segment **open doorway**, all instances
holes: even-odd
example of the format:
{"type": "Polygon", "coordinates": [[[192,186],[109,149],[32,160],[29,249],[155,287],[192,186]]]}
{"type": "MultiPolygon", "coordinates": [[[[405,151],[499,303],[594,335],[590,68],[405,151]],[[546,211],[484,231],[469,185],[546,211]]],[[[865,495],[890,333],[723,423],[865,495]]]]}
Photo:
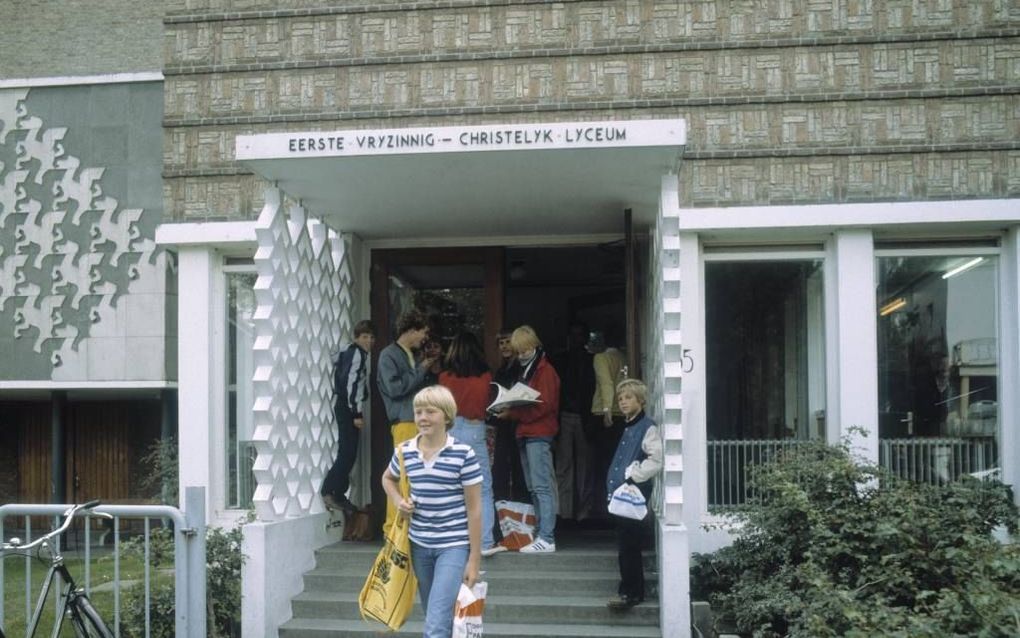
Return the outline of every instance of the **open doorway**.
{"type": "MultiPolygon", "coordinates": [[[[531,325],[541,337],[548,352],[553,353],[568,346],[571,322],[581,322],[592,329],[613,332],[613,336],[622,340],[625,332],[625,273],[622,241],[596,245],[553,247],[511,248],[506,250],[506,297],[505,324],[509,329],[523,324],[531,325]]],[[[622,341],[614,345],[623,347],[622,341]]]]}
{"type": "MultiPolygon", "coordinates": [[[[601,244],[529,247],[499,247],[379,250],[372,251],[372,317],[379,331],[373,364],[377,362],[378,352],[397,337],[394,330],[401,313],[414,307],[429,315],[432,339],[444,348],[460,330],[472,331],[484,346],[487,361],[494,370],[501,364],[496,335],[527,323],[535,329],[561,377],[561,407],[577,411],[591,437],[590,462],[573,468],[587,475],[560,497],[563,501],[570,494],[571,503],[559,506],[566,518],[598,516],[598,487],[604,484],[604,466],[616,441],[590,429],[593,387],[580,381],[578,367],[591,366],[590,353],[571,362],[570,350],[582,349],[592,331],[597,332],[607,345],[624,351],[628,330],[626,303],[627,276],[638,279],[626,266],[624,241],[614,241],[601,244]],[[580,495],[581,485],[587,485],[586,494],[580,495]]],[[[371,477],[380,476],[393,451],[389,425],[377,388],[373,391],[371,477]]],[[[372,480],[372,502],[382,504],[385,498],[377,480],[372,480]]],[[[495,494],[516,492],[496,486],[495,494]]]]}

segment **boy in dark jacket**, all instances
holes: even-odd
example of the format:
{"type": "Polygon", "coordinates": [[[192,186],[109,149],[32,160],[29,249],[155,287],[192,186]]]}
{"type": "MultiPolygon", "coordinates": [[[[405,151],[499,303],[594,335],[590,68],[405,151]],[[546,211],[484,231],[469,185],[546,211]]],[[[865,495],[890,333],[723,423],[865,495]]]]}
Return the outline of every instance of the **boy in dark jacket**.
{"type": "Polygon", "coordinates": [[[338,426],[338,447],[336,459],[323,481],[321,493],[325,506],[329,509],[342,509],[348,517],[356,508],[346,495],[350,482],[350,473],[356,460],[360,431],[363,426],[363,415],[368,392],[367,361],[375,340],[375,329],[371,321],[363,320],[354,325],[354,340],[346,349],[340,352],[334,364],[335,415],[338,426]]]}
{"type": "MultiPolygon", "coordinates": [[[[606,480],[607,495],[611,498],[614,491],[624,483],[629,483],[638,487],[646,500],[650,500],[654,479],[663,467],[663,451],[661,438],[655,422],[645,414],[644,409],[647,399],[647,388],[643,382],[632,379],[625,379],[616,386],[617,404],[625,419],[624,431],[610,465],[606,480]]],[[[622,610],[631,608],[644,600],[644,578],[641,551],[647,532],[647,518],[641,521],[616,516],[619,566],[621,577],[617,596],[608,601],[608,608],[622,610]]]]}

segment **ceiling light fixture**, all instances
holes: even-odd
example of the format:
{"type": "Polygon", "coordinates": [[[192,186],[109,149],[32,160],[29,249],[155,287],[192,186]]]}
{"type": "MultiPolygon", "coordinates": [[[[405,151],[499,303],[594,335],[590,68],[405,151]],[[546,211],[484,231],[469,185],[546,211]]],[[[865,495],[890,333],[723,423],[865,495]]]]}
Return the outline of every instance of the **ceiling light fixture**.
{"type": "Polygon", "coordinates": [[[902,297],[891,300],[880,308],[879,312],[880,316],[886,316],[899,309],[903,308],[907,303],[906,299],[902,297]]]}
{"type": "Polygon", "coordinates": [[[976,257],[946,272],[942,276],[943,279],[947,279],[966,271],[976,266],[983,261],[984,257],[976,257]]]}

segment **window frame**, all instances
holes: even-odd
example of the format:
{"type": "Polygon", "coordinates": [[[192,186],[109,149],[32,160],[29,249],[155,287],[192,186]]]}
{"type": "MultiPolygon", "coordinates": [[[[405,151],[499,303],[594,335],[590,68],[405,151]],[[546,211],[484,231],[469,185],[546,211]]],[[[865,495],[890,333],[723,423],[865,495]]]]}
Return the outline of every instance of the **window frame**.
{"type": "Polygon", "coordinates": [[[689,337],[684,340],[684,356],[690,356],[690,366],[684,370],[685,472],[684,484],[685,500],[685,519],[692,525],[727,523],[729,515],[709,510],[708,506],[707,409],[707,377],[704,363],[708,355],[705,316],[706,264],[716,262],[818,261],[821,268],[822,312],[822,349],[826,419],[825,428],[827,436],[832,436],[833,422],[828,417],[831,394],[831,340],[829,334],[832,326],[830,297],[834,294],[835,261],[829,247],[829,239],[823,236],[809,237],[794,242],[780,239],[769,241],[764,237],[757,241],[726,242],[724,238],[711,238],[699,232],[679,232],[680,261],[677,265],[687,294],[681,294],[681,333],[689,337]]]}
{"type": "Polygon", "coordinates": [[[224,509],[228,511],[242,511],[252,509],[253,505],[250,501],[246,503],[240,502],[240,479],[234,478],[232,483],[231,474],[235,469],[239,470],[239,457],[238,450],[234,450],[235,457],[233,467],[230,461],[231,457],[229,434],[231,414],[231,393],[237,394],[237,383],[230,384],[231,349],[229,341],[231,333],[229,326],[230,277],[237,275],[257,275],[257,267],[252,263],[248,263],[243,259],[227,259],[220,269],[221,273],[220,281],[223,288],[222,302],[221,306],[223,314],[221,324],[224,331],[223,341],[222,378],[223,389],[222,402],[223,427],[220,433],[223,469],[222,482],[224,509]]]}
{"type": "MultiPolygon", "coordinates": [[[[882,238],[875,237],[874,261],[875,265],[874,280],[877,305],[878,301],[879,272],[878,261],[884,258],[939,257],[995,257],[995,283],[993,315],[996,321],[995,331],[997,364],[996,387],[998,410],[995,438],[997,446],[996,464],[1005,479],[1005,466],[1009,451],[1007,447],[1006,424],[1016,404],[1018,389],[1008,388],[1004,379],[1004,369],[1010,365],[1010,354],[1007,349],[1009,331],[1016,331],[1020,318],[1008,316],[1006,292],[1010,283],[1005,261],[1009,252],[998,237],[975,237],[900,240],[898,247],[888,246],[882,238]]],[[[879,330],[877,313],[873,318],[876,338],[879,330]]],[[[879,375],[879,369],[875,367],[876,380],[879,375]]],[[[879,431],[876,435],[882,441],[879,431]]]]}

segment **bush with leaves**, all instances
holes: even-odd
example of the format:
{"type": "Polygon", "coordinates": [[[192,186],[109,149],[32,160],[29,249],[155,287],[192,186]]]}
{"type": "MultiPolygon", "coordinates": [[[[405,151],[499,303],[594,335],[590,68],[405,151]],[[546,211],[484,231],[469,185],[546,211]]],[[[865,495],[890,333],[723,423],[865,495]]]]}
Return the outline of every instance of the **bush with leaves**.
{"type": "Polygon", "coordinates": [[[154,440],[148,447],[146,452],[139,460],[139,466],[147,469],[139,476],[139,487],[144,494],[158,498],[161,502],[176,506],[178,502],[178,479],[179,475],[178,454],[178,445],[176,437],[171,437],[154,440]]]}
{"type": "Polygon", "coordinates": [[[819,638],[829,636],[987,636],[1020,636],[1020,545],[997,542],[991,530],[1002,525],[1015,535],[1019,515],[1008,486],[970,479],[938,487],[906,482],[854,460],[847,447],[811,443],[790,451],[774,462],[758,467],[750,479],[760,496],[735,516],[743,523],[733,544],[712,554],[695,556],[692,569],[692,597],[710,602],[717,615],[734,624],[738,633],[765,637],[784,636],[819,638]]]}
{"type": "MultiPolygon", "coordinates": [[[[241,603],[241,570],[244,560],[241,550],[242,533],[240,525],[230,530],[214,527],[208,528],[206,536],[207,590],[207,635],[211,637],[240,637],[241,603]]],[[[172,578],[156,575],[149,606],[151,638],[172,638],[175,634],[175,594],[172,578]]],[[[134,637],[145,636],[145,589],[139,585],[129,589],[125,598],[122,636],[134,637]]],[[[156,573],[173,567],[174,550],[172,533],[167,527],[152,531],[150,543],[150,560],[156,573]]],[[[142,539],[134,539],[125,550],[144,556],[142,539]]]]}

